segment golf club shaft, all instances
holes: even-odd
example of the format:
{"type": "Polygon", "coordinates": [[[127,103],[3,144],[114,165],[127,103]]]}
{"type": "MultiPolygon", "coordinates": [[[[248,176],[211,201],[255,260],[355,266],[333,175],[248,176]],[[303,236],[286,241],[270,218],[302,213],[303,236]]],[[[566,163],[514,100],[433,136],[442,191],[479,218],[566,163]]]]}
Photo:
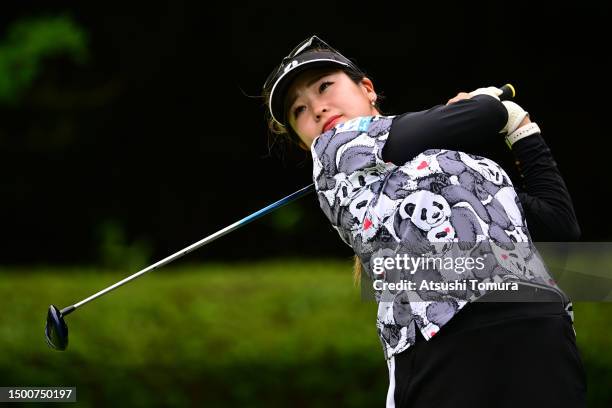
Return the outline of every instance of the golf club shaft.
{"type": "Polygon", "coordinates": [[[273,203],[262,209],[242,219],[195,243],[159,261],[124,279],[71,306],[69,306],[61,310],[61,315],[65,316],[81,306],[133,280],[144,274],[167,264],[207,244],[255,220],[260,217],[297,199],[313,191],[314,191],[314,183],[307,186],[278,201],[273,203]]]}
{"type": "MultiPolygon", "coordinates": [[[[255,220],[260,217],[309,193],[315,190],[313,183],[288,196],[236,222],[213,234],[163,259],[120,281],[73,305],[65,308],[60,311],[61,315],[64,316],[72,312],[81,306],[133,280],[144,274],[167,264],[209,243],[255,220]]],[[[515,90],[511,84],[507,84],[499,88],[502,90],[502,94],[499,96],[501,100],[509,99],[515,97],[515,90]]]]}

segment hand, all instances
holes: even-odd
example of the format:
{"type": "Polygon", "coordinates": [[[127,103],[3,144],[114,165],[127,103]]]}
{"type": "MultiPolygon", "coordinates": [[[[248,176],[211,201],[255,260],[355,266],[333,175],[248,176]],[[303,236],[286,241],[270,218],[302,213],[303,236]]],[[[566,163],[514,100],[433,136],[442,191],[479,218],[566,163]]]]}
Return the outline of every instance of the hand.
{"type": "Polygon", "coordinates": [[[489,87],[479,88],[474,91],[470,92],[471,97],[472,96],[479,95],[488,95],[500,100],[499,96],[504,92],[501,89],[496,87],[491,86],[489,87]]]}
{"type": "Polygon", "coordinates": [[[479,88],[469,93],[463,92],[459,92],[456,96],[449,100],[446,104],[447,105],[457,102],[464,99],[469,99],[474,96],[478,95],[482,95],[482,94],[491,96],[499,100],[499,95],[501,95],[503,91],[496,87],[492,86],[488,87],[479,88]]]}
{"type": "Polygon", "coordinates": [[[517,129],[519,129],[527,124],[531,123],[531,119],[530,121],[529,115],[526,115],[522,121],[518,126],[517,129]]]}
{"type": "Polygon", "coordinates": [[[506,107],[508,114],[508,119],[506,124],[502,130],[498,133],[504,133],[509,135],[521,127],[531,122],[528,115],[530,115],[522,107],[515,103],[511,101],[503,101],[502,104],[506,107]]]}
{"type": "Polygon", "coordinates": [[[445,104],[448,105],[465,99],[469,99],[473,96],[469,93],[463,92],[459,92],[456,96],[448,100],[449,101],[445,104]]]}

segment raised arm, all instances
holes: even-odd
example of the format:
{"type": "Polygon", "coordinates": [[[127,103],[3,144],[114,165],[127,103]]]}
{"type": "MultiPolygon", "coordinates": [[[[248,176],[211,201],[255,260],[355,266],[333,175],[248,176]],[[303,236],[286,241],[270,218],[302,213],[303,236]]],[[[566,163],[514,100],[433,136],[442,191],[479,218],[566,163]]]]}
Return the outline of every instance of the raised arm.
{"type": "Polygon", "coordinates": [[[508,119],[508,114],[506,109],[500,101],[489,95],[477,95],[468,99],[463,99],[447,105],[439,105],[427,110],[403,114],[395,119],[382,153],[384,160],[398,164],[403,164],[425,150],[434,148],[474,152],[480,150],[484,144],[496,136],[501,137],[498,132],[505,126],[508,119]]]}
{"type": "MultiPolygon", "coordinates": [[[[384,160],[399,164],[405,163],[424,150],[436,148],[458,150],[470,153],[480,151],[483,144],[488,144],[492,138],[502,138],[499,132],[504,129],[517,114],[516,109],[509,115],[509,107],[491,96],[460,93],[446,105],[438,105],[428,110],[404,114],[396,118],[382,153],[384,160]]],[[[540,241],[573,241],[579,239],[580,231],[570,195],[550,150],[539,132],[533,132],[515,142],[511,148],[521,179],[516,188],[525,213],[530,232],[533,238],[540,241]]],[[[526,129],[531,122],[525,111],[519,116],[520,124],[512,126],[514,130],[526,129]]]]}

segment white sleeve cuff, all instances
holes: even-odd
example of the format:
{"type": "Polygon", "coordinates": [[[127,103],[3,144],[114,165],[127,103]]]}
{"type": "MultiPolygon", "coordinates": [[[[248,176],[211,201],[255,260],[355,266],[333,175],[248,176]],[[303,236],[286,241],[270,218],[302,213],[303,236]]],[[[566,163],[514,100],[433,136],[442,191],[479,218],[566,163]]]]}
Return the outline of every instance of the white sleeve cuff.
{"type": "Polygon", "coordinates": [[[519,128],[506,137],[506,142],[509,148],[515,143],[519,140],[524,138],[535,134],[540,132],[540,128],[534,121],[528,124],[519,128]]]}

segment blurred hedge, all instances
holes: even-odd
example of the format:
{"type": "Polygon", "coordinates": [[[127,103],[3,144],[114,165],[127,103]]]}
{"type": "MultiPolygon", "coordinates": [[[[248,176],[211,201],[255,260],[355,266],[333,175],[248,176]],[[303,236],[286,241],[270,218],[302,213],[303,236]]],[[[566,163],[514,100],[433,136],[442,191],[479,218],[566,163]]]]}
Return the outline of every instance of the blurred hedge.
{"type": "MultiPolygon", "coordinates": [[[[383,406],[388,382],[387,369],[375,331],[376,304],[362,301],[351,280],[351,261],[312,261],[288,260],[251,264],[212,264],[163,268],[84,307],[66,318],[71,334],[67,352],[54,352],[45,346],[43,330],[47,306],[53,303],[61,308],[82,299],[130,274],[89,269],[77,270],[42,269],[0,270],[0,298],[4,307],[0,320],[0,384],[7,386],[76,386],[79,405],[102,406],[118,403],[131,406],[241,406],[346,407],[383,406]]],[[[612,304],[578,303],[575,308],[578,342],[588,372],[590,407],[611,406],[609,386],[612,382],[612,354],[609,350],[612,318],[612,304]]]]}
{"type": "Polygon", "coordinates": [[[43,69],[42,63],[46,57],[65,56],[76,62],[82,63],[88,58],[87,41],[87,33],[68,15],[33,17],[13,22],[8,29],[6,38],[0,40],[0,104],[16,104],[22,95],[43,69]]]}

